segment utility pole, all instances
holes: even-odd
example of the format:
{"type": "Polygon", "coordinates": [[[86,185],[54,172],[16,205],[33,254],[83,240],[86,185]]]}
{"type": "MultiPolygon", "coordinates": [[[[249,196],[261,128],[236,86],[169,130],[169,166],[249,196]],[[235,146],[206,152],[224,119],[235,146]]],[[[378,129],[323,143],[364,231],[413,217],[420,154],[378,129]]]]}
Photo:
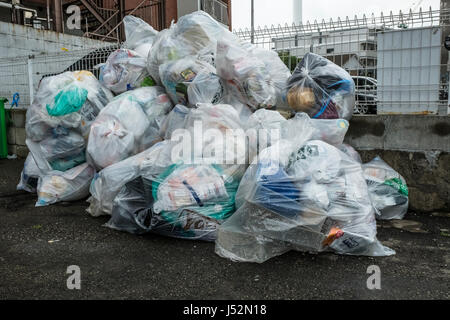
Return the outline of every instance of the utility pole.
{"type": "Polygon", "coordinates": [[[251,42],[253,45],[254,41],[254,0],[251,0],[251,42]]]}

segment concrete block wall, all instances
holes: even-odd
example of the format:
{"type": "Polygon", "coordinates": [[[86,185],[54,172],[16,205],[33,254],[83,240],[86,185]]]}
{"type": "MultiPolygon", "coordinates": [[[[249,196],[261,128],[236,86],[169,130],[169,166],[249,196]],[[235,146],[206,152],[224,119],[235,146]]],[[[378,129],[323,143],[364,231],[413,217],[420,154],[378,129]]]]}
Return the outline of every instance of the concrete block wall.
{"type": "Polygon", "coordinates": [[[359,151],[364,163],[368,162],[376,156],[381,156],[390,166],[396,170],[406,179],[409,190],[410,209],[417,212],[450,212],[450,116],[414,115],[384,115],[382,116],[355,116],[351,121],[350,128],[346,137],[346,142],[354,147],[359,151]]]}
{"type": "Polygon", "coordinates": [[[13,109],[10,111],[12,123],[7,129],[8,150],[9,156],[14,154],[21,158],[25,158],[28,153],[28,149],[25,142],[26,138],[25,123],[26,114],[26,110],[20,109],[13,109]]]}

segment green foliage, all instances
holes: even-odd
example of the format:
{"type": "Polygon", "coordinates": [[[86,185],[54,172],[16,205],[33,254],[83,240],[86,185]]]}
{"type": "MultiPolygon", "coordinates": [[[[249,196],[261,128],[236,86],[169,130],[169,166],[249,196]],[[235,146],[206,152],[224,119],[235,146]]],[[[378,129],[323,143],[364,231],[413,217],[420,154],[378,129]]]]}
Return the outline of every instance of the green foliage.
{"type": "Polygon", "coordinates": [[[292,72],[293,72],[298,63],[298,59],[299,60],[296,56],[291,56],[289,52],[285,51],[279,51],[278,54],[280,58],[283,62],[290,70],[292,72]]]}

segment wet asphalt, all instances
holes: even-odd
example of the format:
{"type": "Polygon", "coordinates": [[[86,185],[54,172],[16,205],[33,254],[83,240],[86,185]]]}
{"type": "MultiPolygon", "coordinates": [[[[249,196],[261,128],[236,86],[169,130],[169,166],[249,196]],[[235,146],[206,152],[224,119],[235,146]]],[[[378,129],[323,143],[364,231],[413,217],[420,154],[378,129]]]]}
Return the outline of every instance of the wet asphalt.
{"type": "Polygon", "coordinates": [[[315,255],[297,252],[291,252],[261,264],[234,263],[215,255],[213,243],[172,239],[156,235],[138,236],[111,230],[103,226],[107,218],[92,218],[86,213],[87,203],[83,201],[57,204],[49,207],[35,208],[36,195],[15,191],[23,164],[23,160],[0,160],[0,299],[253,299],[450,299],[450,213],[408,213],[405,219],[417,222],[419,227],[414,229],[388,222],[379,223],[378,236],[382,243],[396,250],[396,256],[381,258],[353,257],[330,254],[315,255]],[[72,265],[80,266],[81,273],[81,290],[71,290],[67,289],[67,268],[72,265]],[[376,264],[381,269],[381,290],[371,290],[367,289],[368,267],[376,264]]]}

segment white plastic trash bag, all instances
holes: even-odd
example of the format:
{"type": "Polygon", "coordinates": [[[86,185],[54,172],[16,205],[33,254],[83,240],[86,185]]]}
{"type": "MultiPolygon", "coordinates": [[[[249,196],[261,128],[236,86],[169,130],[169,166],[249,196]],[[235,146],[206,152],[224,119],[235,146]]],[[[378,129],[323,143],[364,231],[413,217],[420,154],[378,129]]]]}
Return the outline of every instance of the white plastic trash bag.
{"type": "Polygon", "coordinates": [[[105,168],[98,173],[93,180],[90,186],[91,197],[87,201],[91,204],[87,210],[92,216],[110,215],[112,211],[113,201],[120,190],[125,184],[137,178],[141,173],[142,168],[157,166],[162,167],[170,163],[170,141],[165,141],[155,145],[149,149],[105,168]]]}
{"type": "Polygon", "coordinates": [[[102,111],[92,126],[87,149],[89,159],[94,164],[96,168],[101,169],[125,159],[146,149],[155,143],[161,140],[159,135],[160,127],[167,114],[171,111],[172,105],[168,97],[160,87],[145,87],[124,93],[113,99],[102,111]]]}
{"type": "Polygon", "coordinates": [[[95,169],[88,164],[85,163],[81,165],[64,172],[56,171],[52,171],[40,177],[37,188],[38,200],[35,206],[45,206],[59,202],[68,201],[74,201],[83,199],[87,197],[89,193],[89,186],[95,174],[95,169]]]}
{"type": "Polygon", "coordinates": [[[134,51],[138,53],[142,57],[147,58],[153,44],[154,40],[159,31],[154,30],[151,26],[141,19],[137,17],[130,15],[126,15],[123,20],[126,40],[123,45],[123,47],[134,51]]]}

